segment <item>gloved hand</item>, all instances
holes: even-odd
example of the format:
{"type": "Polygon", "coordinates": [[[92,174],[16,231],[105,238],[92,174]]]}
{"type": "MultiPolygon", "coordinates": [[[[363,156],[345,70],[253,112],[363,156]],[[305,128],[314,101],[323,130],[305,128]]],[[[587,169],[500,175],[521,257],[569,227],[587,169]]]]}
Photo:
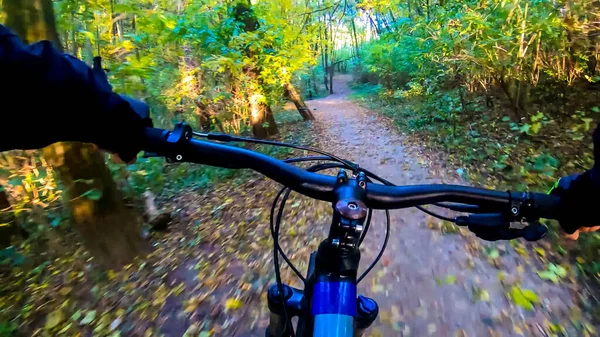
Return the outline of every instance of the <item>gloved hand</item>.
{"type": "Polygon", "coordinates": [[[600,127],[597,127],[593,135],[595,164],[593,168],[581,174],[576,174],[561,178],[548,193],[562,197],[559,212],[559,221],[562,228],[568,235],[569,238],[576,240],[579,236],[579,232],[590,232],[600,229],[600,166],[597,159],[600,158],[600,127]]]}

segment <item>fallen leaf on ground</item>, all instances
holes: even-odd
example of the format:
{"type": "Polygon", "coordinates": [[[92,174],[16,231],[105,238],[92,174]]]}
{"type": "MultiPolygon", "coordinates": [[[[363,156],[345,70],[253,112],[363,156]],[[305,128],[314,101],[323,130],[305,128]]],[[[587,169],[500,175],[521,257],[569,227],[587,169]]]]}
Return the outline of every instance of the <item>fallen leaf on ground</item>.
{"type": "Polygon", "coordinates": [[[241,308],[243,304],[239,299],[233,298],[228,298],[225,304],[225,309],[230,310],[236,310],[241,308]]]}

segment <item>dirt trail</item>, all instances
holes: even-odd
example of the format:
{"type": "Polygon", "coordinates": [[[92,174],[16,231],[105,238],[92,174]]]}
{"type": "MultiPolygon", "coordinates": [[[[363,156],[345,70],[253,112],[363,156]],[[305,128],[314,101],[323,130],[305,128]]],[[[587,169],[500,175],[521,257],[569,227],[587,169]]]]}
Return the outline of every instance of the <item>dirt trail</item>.
{"type": "MultiPolygon", "coordinates": [[[[359,286],[359,291],[374,298],[379,303],[381,312],[371,336],[521,336],[547,336],[549,322],[562,325],[570,335],[586,335],[569,323],[574,314],[579,312],[576,301],[578,290],[576,284],[554,284],[541,280],[535,272],[544,266],[534,254],[524,257],[516,253],[510,243],[504,242],[493,245],[481,242],[471,235],[447,234],[429,228],[429,224],[435,221],[415,209],[391,211],[392,227],[389,245],[382,261],[359,286]],[[506,298],[513,285],[534,290],[541,301],[532,312],[515,305],[506,298]],[[492,261],[481,252],[484,244],[497,250],[500,256],[492,261]]],[[[358,106],[349,100],[349,76],[338,76],[334,82],[335,94],[308,102],[316,116],[321,148],[332,151],[339,156],[351,159],[396,184],[401,185],[456,182],[437,174],[431,174],[429,169],[421,166],[419,158],[411,156],[403,145],[403,139],[386,121],[379,118],[372,112],[358,106]]],[[[362,268],[366,267],[377,253],[384,236],[384,212],[377,212],[363,247],[362,268]]]]}

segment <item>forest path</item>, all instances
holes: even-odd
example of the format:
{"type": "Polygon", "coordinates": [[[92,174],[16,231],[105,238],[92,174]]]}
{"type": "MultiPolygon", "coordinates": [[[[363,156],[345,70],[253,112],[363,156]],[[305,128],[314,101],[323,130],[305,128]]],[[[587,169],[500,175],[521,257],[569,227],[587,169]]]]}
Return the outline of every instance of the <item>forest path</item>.
{"type": "MultiPolygon", "coordinates": [[[[371,336],[548,336],[547,331],[550,322],[563,326],[570,335],[582,335],[571,322],[571,318],[581,315],[576,298],[578,286],[573,282],[556,285],[540,279],[536,272],[544,268],[544,259],[528,248],[525,253],[518,254],[513,244],[506,242],[492,244],[482,242],[469,233],[452,234],[439,229],[439,222],[414,209],[391,211],[391,235],[387,249],[381,262],[359,286],[359,292],[375,299],[380,307],[380,316],[373,326],[371,336]],[[519,307],[507,298],[513,288],[534,290],[541,302],[531,312],[519,307]]],[[[427,164],[427,160],[411,154],[413,149],[403,145],[403,139],[388,122],[374,113],[357,105],[348,99],[350,77],[342,75],[335,78],[333,95],[307,102],[315,114],[320,148],[353,161],[398,185],[441,183],[455,183],[464,184],[444,175],[437,165],[427,164]]],[[[365,269],[377,254],[383,240],[385,231],[385,216],[383,212],[375,212],[371,229],[362,247],[361,269],[365,269]]]]}

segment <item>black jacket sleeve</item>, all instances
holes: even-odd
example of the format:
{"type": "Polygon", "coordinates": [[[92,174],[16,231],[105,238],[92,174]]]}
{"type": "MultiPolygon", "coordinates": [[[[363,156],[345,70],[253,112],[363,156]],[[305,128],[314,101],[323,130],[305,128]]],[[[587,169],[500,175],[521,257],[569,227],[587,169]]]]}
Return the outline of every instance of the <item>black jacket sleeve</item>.
{"type": "Polygon", "coordinates": [[[128,102],[113,91],[104,74],[100,74],[75,57],[59,52],[48,40],[25,46],[7,27],[0,26],[0,151],[15,149],[33,149],[42,147],[58,141],[78,141],[95,143],[101,148],[129,156],[138,152],[143,126],[141,119],[132,109],[128,102]]]}

